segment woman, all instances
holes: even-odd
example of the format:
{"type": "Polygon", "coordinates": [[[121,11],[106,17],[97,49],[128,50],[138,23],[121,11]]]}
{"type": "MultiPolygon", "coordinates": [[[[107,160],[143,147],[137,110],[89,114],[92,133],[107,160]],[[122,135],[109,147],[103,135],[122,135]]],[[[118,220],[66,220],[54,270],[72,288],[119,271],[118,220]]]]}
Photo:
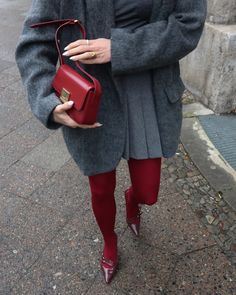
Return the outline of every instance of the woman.
{"type": "Polygon", "coordinates": [[[83,173],[88,176],[91,193],[93,211],[104,239],[104,246],[101,261],[101,265],[106,283],[110,282],[117,268],[118,262],[117,236],[114,230],[116,210],[114,195],[116,183],[116,167],[122,157],[127,160],[132,184],[125,192],[126,208],[126,220],[133,233],[138,237],[140,222],[140,204],[152,205],[157,202],[160,183],[161,159],[173,156],[178,146],[182,120],[182,106],[181,97],[184,90],[184,86],[180,77],[179,60],[193,50],[197,45],[202,32],[206,15],[206,0],[145,0],[70,0],[33,0],[31,8],[27,15],[16,51],[16,60],[28,95],[28,99],[33,113],[47,128],[54,129],[62,127],[63,135],[69,151],[83,173]],[[86,70],[101,81],[103,92],[97,122],[90,126],[77,124],[65,112],[72,107],[73,101],[61,104],[52,90],[51,83],[56,71],[57,55],[54,42],[55,26],[31,29],[29,24],[56,19],[67,19],[69,18],[80,19],[87,29],[87,39],[78,39],[78,32],[71,29],[63,34],[63,44],[68,64],[75,68],[73,61],[77,60],[81,62],[86,70]]]}

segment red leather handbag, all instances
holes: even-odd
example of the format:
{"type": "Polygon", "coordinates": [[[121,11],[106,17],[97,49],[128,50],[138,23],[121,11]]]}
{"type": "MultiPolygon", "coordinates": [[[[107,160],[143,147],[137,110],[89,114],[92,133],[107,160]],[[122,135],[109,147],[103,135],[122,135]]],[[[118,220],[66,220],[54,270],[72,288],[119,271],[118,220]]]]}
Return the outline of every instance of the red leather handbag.
{"type": "Polygon", "coordinates": [[[33,24],[29,27],[35,28],[41,26],[57,24],[59,25],[55,33],[55,40],[58,53],[59,57],[60,65],[54,78],[52,82],[52,86],[55,91],[55,93],[62,103],[72,100],[74,103],[71,109],[67,111],[68,115],[75,121],[79,124],[92,124],[96,122],[97,114],[99,109],[102,91],[100,82],[94,77],[84,70],[78,61],[75,62],[79,69],[84,75],[81,74],[65,63],[59,45],[60,41],[59,36],[59,31],[64,27],[68,25],[77,25],[79,28],[82,35],[83,39],[86,39],[86,34],[85,29],[79,20],[69,19],[65,19],[61,20],[56,20],[45,22],[33,24]]]}

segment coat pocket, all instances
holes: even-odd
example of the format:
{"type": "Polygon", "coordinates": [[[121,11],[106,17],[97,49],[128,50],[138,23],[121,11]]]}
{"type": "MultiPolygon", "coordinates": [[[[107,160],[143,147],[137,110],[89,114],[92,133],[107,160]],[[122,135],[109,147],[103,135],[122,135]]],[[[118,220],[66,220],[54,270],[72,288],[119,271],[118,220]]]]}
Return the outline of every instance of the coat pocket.
{"type": "Polygon", "coordinates": [[[185,86],[180,76],[179,77],[175,79],[170,82],[171,81],[165,82],[165,84],[164,89],[170,103],[174,103],[181,99],[184,91],[185,90],[185,86]]]}

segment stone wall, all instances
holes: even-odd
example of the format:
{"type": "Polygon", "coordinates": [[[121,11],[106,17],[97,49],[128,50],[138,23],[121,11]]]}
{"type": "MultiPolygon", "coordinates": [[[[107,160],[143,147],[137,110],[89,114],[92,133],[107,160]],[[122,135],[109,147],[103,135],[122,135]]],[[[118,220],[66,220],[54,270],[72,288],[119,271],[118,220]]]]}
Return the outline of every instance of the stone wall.
{"type": "Polygon", "coordinates": [[[224,24],[236,24],[236,1],[234,0],[208,0],[208,21],[213,23],[224,24]]]}
{"type": "Polygon", "coordinates": [[[202,37],[196,50],[195,50],[185,58],[181,60],[181,75],[186,86],[202,103],[210,108],[217,113],[222,113],[229,112],[236,108],[236,0],[208,0],[208,17],[202,37]]]}

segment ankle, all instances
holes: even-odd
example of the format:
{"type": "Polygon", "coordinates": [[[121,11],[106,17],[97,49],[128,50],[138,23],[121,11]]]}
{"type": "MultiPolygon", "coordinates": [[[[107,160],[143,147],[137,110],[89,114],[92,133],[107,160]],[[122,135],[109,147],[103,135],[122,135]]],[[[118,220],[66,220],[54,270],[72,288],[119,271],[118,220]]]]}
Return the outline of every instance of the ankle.
{"type": "Polygon", "coordinates": [[[134,196],[132,188],[131,188],[127,190],[126,190],[125,194],[126,206],[126,214],[128,219],[138,215],[139,211],[139,205],[134,196]]]}
{"type": "Polygon", "coordinates": [[[115,232],[112,236],[108,237],[104,240],[104,243],[103,256],[108,259],[113,261],[113,262],[117,261],[117,254],[118,250],[117,243],[118,239],[116,234],[115,232]]]}

